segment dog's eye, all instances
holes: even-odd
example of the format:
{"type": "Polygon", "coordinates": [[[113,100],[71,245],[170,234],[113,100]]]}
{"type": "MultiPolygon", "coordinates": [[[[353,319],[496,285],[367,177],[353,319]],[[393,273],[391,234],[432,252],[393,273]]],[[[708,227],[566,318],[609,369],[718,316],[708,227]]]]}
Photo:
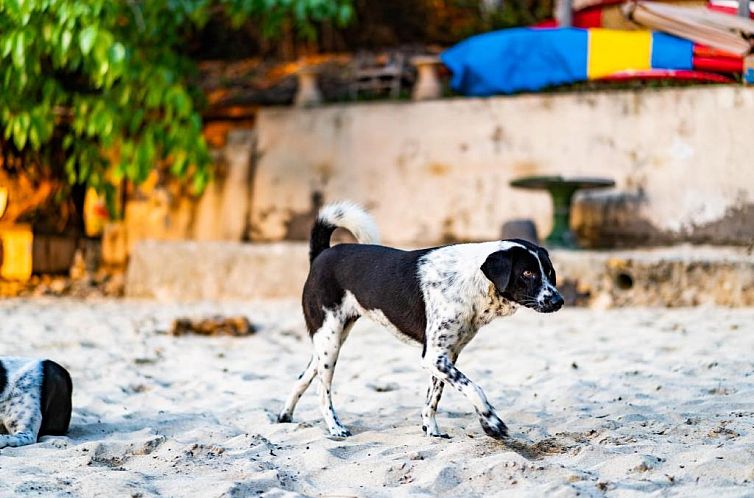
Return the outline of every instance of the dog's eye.
{"type": "Polygon", "coordinates": [[[524,278],[525,278],[529,279],[534,277],[535,276],[534,272],[527,270],[525,270],[522,274],[524,278]]]}

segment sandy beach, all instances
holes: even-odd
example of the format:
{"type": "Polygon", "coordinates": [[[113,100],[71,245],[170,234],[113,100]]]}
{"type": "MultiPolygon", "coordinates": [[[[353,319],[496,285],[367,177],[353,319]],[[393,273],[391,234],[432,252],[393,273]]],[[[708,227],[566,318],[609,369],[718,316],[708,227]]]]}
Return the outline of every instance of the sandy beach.
{"type": "Polygon", "coordinates": [[[334,379],[334,401],[340,417],[355,435],[343,442],[326,438],[314,387],[303,396],[291,425],[272,423],[310,351],[298,305],[293,301],[172,304],[124,300],[8,299],[0,302],[0,354],[50,357],[68,368],[74,379],[74,415],[67,437],[46,437],[34,446],[0,449],[0,496],[34,495],[57,496],[385,496],[694,496],[739,497],[754,495],[754,309],[567,309],[547,317],[526,310],[483,328],[461,357],[459,367],[483,388],[511,430],[511,441],[505,444],[484,436],[471,407],[459,393],[446,390],[437,419],[451,440],[430,439],[420,433],[420,412],[428,377],[418,365],[420,350],[400,343],[386,331],[364,319],[357,324],[343,350],[334,379]],[[173,337],[165,333],[174,317],[215,315],[244,313],[260,330],[251,337],[173,337]]]}

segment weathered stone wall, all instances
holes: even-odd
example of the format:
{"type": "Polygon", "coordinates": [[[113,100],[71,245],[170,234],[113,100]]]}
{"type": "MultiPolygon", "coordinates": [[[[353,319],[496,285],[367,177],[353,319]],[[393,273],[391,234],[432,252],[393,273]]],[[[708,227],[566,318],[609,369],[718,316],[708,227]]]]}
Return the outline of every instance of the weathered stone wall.
{"type": "Polygon", "coordinates": [[[726,247],[692,246],[685,245],[666,248],[614,251],[551,251],[553,263],[558,273],[558,287],[571,304],[605,307],[639,306],[682,307],[702,305],[717,305],[735,307],[754,305],[754,256],[749,250],[726,247]]]}
{"type": "Polygon", "coordinates": [[[515,218],[533,218],[542,237],[550,230],[551,209],[547,194],[510,189],[508,182],[517,176],[550,174],[603,176],[615,179],[617,186],[611,192],[579,197],[574,226],[587,246],[659,244],[683,241],[747,245],[754,239],[754,139],[754,89],[737,86],[695,88],[501,97],[486,99],[450,99],[420,103],[387,103],[336,105],[312,109],[265,109],[260,112],[258,123],[258,153],[249,219],[250,237],[255,240],[303,239],[314,211],[313,198],[327,201],[346,198],[364,203],[376,217],[386,242],[401,245],[427,245],[445,241],[497,238],[504,221],[515,218]]]}
{"type": "Polygon", "coordinates": [[[215,177],[198,200],[181,191],[176,184],[164,186],[154,184],[154,178],[141,187],[141,192],[128,201],[125,212],[128,252],[141,240],[204,240],[208,241],[227,240],[239,241],[244,239],[247,229],[253,170],[252,161],[255,143],[255,132],[248,129],[240,129],[229,132],[226,145],[212,152],[215,163],[215,177]]]}

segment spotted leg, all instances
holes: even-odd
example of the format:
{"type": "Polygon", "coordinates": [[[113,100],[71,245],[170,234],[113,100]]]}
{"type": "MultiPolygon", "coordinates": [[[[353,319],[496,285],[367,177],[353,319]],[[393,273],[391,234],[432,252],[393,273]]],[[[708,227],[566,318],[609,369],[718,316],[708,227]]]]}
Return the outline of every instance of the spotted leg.
{"type": "MultiPolygon", "coordinates": [[[[440,430],[435,418],[438,405],[442,395],[445,383],[433,375],[430,380],[430,385],[428,389],[425,405],[422,411],[422,427],[425,433],[429,436],[445,438],[449,438],[448,434],[444,433],[440,430]]],[[[457,359],[457,354],[452,353],[448,356],[454,361],[457,359]]]]}
{"type": "Polygon", "coordinates": [[[426,435],[435,437],[450,438],[447,434],[441,432],[435,418],[437,407],[441,398],[444,386],[444,382],[435,376],[432,376],[430,386],[428,389],[425,405],[422,411],[422,428],[426,435]]]}
{"type": "Polygon", "coordinates": [[[315,356],[312,356],[306,368],[299,376],[290,395],[289,396],[283,409],[278,417],[278,422],[287,423],[292,421],[292,416],[298,401],[309,386],[316,375],[317,369],[317,363],[315,360],[315,356]]]}
{"type": "Polygon", "coordinates": [[[482,389],[471,381],[459,370],[454,365],[448,350],[438,349],[426,351],[424,359],[424,367],[435,377],[447,383],[461,392],[473,405],[479,417],[483,429],[487,435],[497,439],[507,438],[507,428],[487,399],[482,389]]]}
{"type": "Polygon", "coordinates": [[[313,336],[313,341],[315,352],[316,371],[320,381],[319,389],[321,410],[331,436],[340,438],[352,435],[341,423],[338,418],[333,406],[331,392],[332,379],[341,346],[347,337],[354,322],[347,319],[340,319],[333,314],[328,314],[322,326],[313,336]]]}
{"type": "MultiPolygon", "coordinates": [[[[281,423],[290,423],[292,420],[292,416],[296,406],[301,397],[310,385],[317,373],[318,362],[316,353],[314,353],[304,371],[299,376],[294,386],[292,391],[287,400],[284,407],[278,416],[277,422],[281,423]]],[[[345,341],[355,321],[350,319],[345,325],[340,335],[340,345],[345,341]]],[[[334,359],[333,363],[337,362],[334,359]]]]}
{"type": "Polygon", "coordinates": [[[15,447],[27,445],[35,443],[41,426],[42,418],[38,397],[33,396],[28,392],[11,393],[11,396],[5,404],[7,408],[2,412],[0,422],[6,427],[8,435],[0,435],[0,448],[11,446],[15,447]]]}

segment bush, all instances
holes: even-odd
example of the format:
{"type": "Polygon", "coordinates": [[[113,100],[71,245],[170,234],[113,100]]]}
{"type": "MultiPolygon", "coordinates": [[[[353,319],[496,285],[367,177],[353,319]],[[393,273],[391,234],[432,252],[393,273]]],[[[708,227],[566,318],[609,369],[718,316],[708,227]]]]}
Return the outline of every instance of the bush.
{"type": "Polygon", "coordinates": [[[112,211],[114,186],[124,180],[139,184],[159,165],[165,165],[171,174],[188,182],[195,193],[203,190],[210,178],[210,156],[202,134],[201,93],[189,82],[197,67],[182,51],[190,34],[203,26],[212,15],[224,14],[237,26],[249,20],[259,23],[265,36],[275,37],[287,22],[304,35],[313,36],[314,24],[331,18],[342,25],[352,18],[351,0],[23,0],[1,0],[0,7],[0,145],[3,155],[2,167],[11,172],[21,172],[34,178],[55,179],[77,197],[76,203],[80,213],[87,184],[105,193],[112,211]]]}

